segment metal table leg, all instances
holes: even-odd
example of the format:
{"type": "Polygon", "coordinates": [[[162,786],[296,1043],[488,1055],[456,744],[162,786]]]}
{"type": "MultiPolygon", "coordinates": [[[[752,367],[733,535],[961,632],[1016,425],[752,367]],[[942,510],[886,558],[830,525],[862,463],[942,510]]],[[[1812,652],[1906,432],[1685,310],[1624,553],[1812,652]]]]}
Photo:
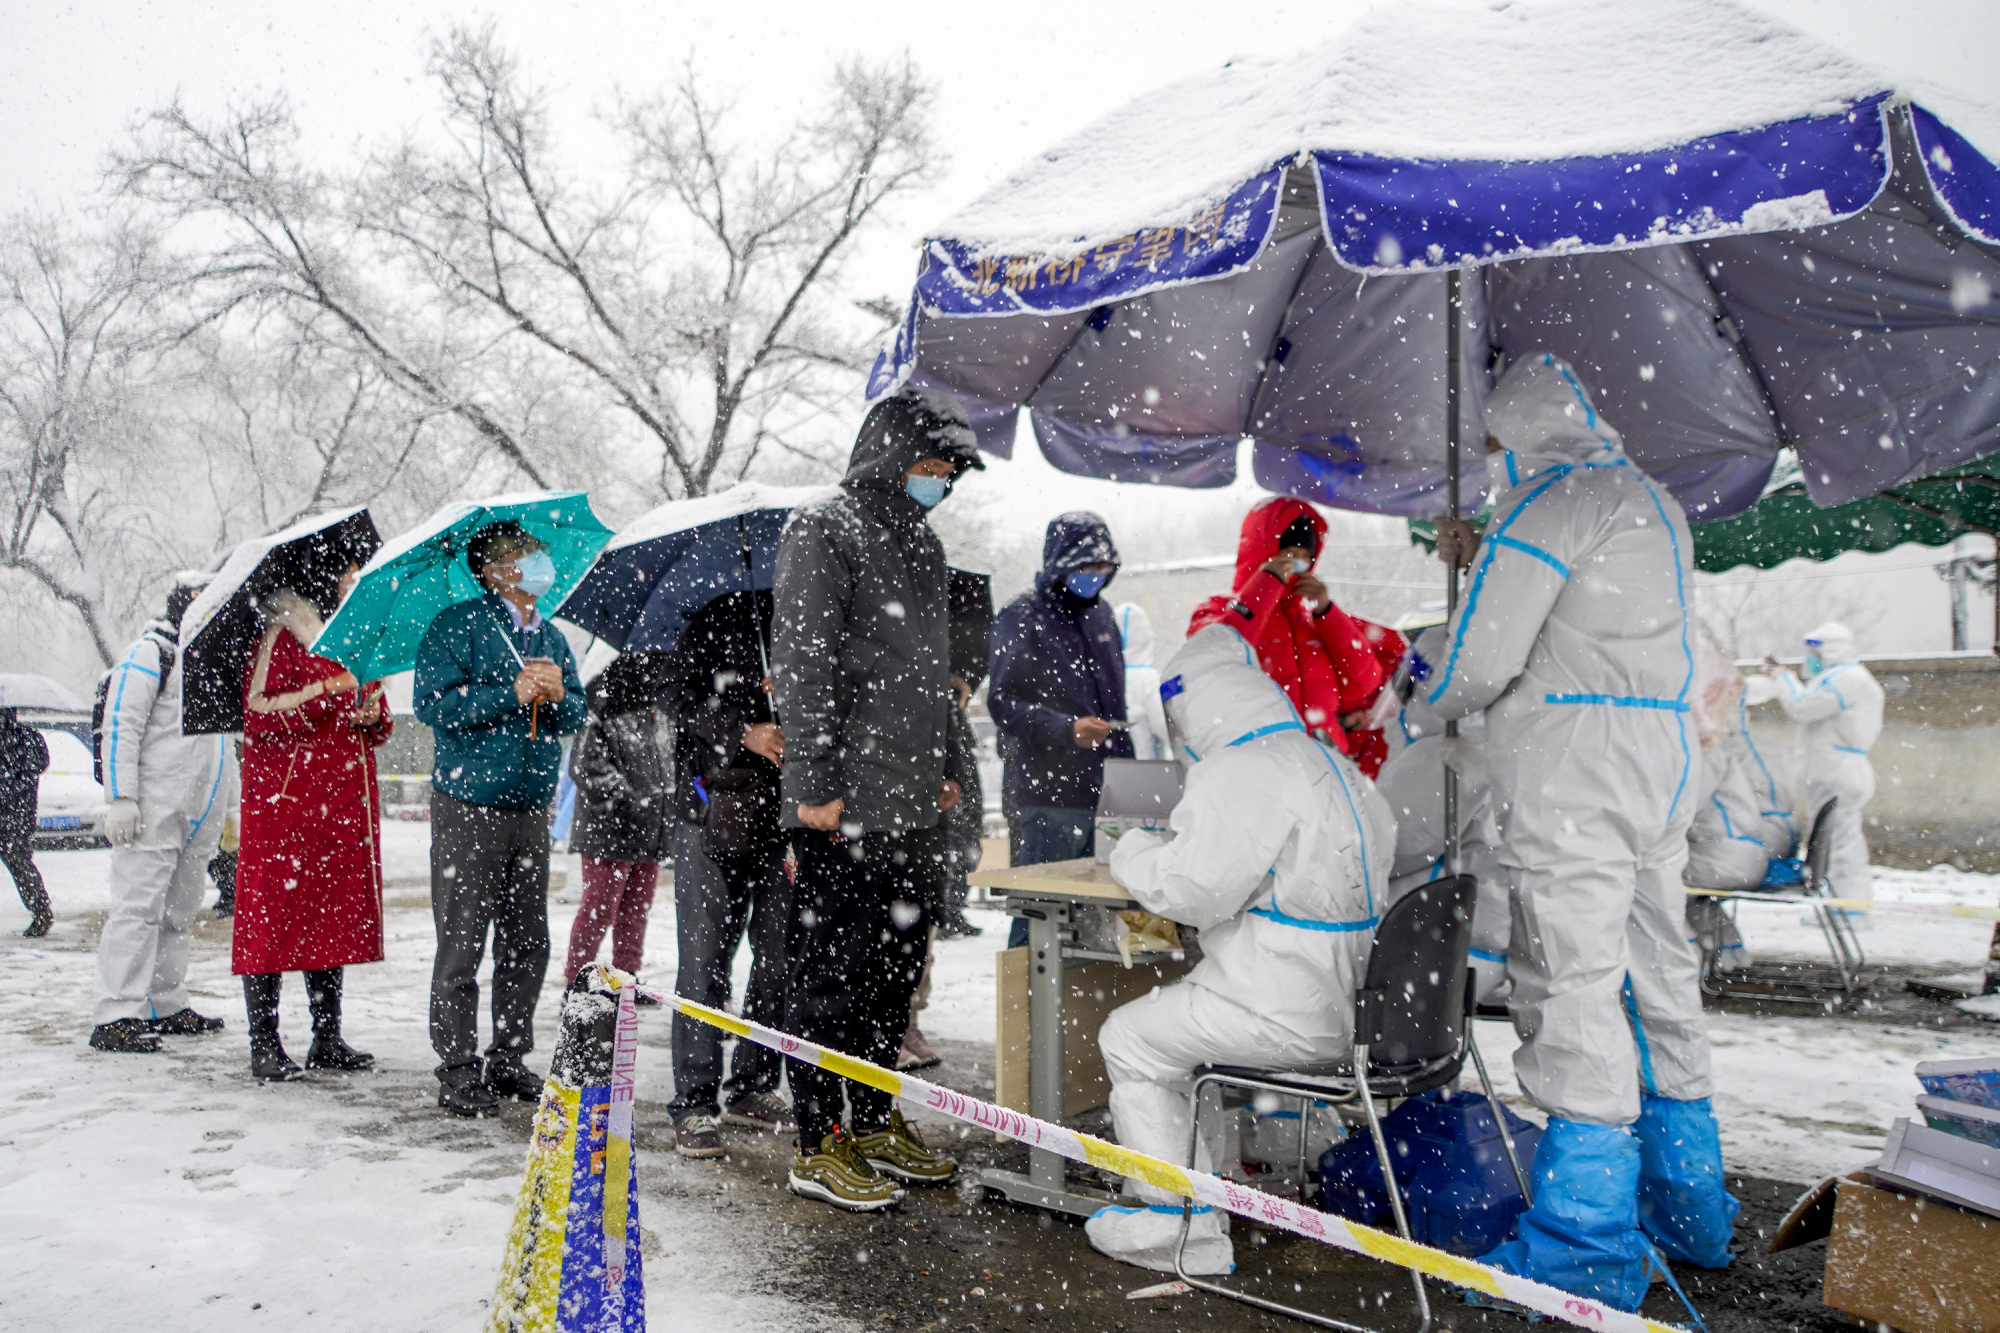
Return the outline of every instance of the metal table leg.
{"type": "MultiPolygon", "coordinates": [[[[1061,946],[1071,922],[1072,903],[1035,901],[1021,905],[1034,914],[1028,915],[1029,951],[1029,1113],[1039,1119],[1059,1125],[1063,1118],[1066,1075],[1064,1013],[1065,987],[1061,946]]],[[[982,1183],[1021,1203],[1086,1216],[1113,1201],[1109,1193],[1066,1185],[1063,1157],[1030,1147],[1028,1174],[990,1169],[981,1173],[982,1183]]]]}

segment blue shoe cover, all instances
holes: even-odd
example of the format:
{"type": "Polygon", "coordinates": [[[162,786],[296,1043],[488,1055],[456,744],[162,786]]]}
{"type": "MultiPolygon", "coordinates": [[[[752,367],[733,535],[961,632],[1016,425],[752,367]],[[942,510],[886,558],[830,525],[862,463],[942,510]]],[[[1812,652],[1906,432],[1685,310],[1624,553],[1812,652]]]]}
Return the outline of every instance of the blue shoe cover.
{"type": "Polygon", "coordinates": [[[1531,1176],[1535,1195],[1532,1207],[1520,1219],[1517,1236],[1481,1257],[1482,1262],[1628,1312],[1637,1310],[1646,1293],[1649,1279],[1645,1240],[1638,1229],[1637,1194],[1640,1172],[1640,1144],[1629,1129],[1590,1125],[1551,1117],[1538,1147],[1531,1176]]]}
{"type": "Polygon", "coordinates": [[[1638,1201],[1640,1225],[1667,1259],[1713,1269],[1730,1265],[1733,1224],[1741,1206],[1726,1190],[1718,1128],[1709,1098],[1684,1101],[1650,1095],[1643,1096],[1641,1115],[1634,1128],[1640,1144],[1641,1166],[1638,1201]]]}

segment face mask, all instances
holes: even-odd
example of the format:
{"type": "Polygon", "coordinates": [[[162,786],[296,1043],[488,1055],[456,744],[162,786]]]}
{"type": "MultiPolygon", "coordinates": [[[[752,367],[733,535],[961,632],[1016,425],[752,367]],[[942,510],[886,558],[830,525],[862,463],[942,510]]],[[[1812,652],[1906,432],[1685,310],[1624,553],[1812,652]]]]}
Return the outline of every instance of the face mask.
{"type": "Polygon", "coordinates": [[[1491,490],[1495,493],[1502,492],[1519,483],[1518,471],[1512,450],[1489,451],[1485,459],[1491,490]]]}
{"type": "Polygon", "coordinates": [[[945,498],[949,483],[948,478],[916,474],[906,477],[905,488],[910,497],[926,510],[933,508],[945,498]]]}
{"type": "Polygon", "coordinates": [[[555,582],[556,572],[551,557],[544,551],[536,551],[519,558],[515,565],[520,575],[517,588],[531,596],[539,597],[549,591],[555,582]]]}
{"type": "Polygon", "coordinates": [[[1807,675],[1817,675],[1822,671],[1824,663],[1821,657],[1817,651],[1809,651],[1804,660],[1804,669],[1807,675]]]}
{"type": "Polygon", "coordinates": [[[1302,575],[1308,573],[1312,567],[1312,561],[1295,557],[1291,561],[1294,575],[1302,575]]]}
{"type": "Polygon", "coordinates": [[[1064,585],[1071,594],[1082,600],[1089,600],[1096,597],[1107,581],[1109,576],[1108,572],[1078,570],[1071,573],[1065,578],[1064,585]]]}

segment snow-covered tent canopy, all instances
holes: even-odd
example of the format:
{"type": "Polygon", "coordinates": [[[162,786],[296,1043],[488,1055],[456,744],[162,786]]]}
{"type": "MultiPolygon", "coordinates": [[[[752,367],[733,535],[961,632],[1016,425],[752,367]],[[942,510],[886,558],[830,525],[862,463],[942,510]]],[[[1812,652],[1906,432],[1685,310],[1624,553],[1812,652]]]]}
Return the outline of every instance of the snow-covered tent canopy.
{"type": "Polygon", "coordinates": [[[907,382],[944,388],[966,403],[987,451],[1010,454],[1019,407],[1054,465],[1081,475],[1202,487],[1230,482],[1240,438],[1253,437],[1255,477],[1267,488],[1342,507],[1403,515],[1444,512],[1446,269],[1462,269],[1463,440],[1483,439],[1479,410],[1494,370],[1524,351],[1550,349],[1574,363],[1637,460],[1672,489],[1695,519],[1732,515],[1757,501],[1780,447],[1796,448],[1815,502],[1838,504],[2000,448],[2000,114],[1951,95],[1900,90],[1889,76],[1729,0],[1582,1],[1541,5],[1385,8],[1314,52],[1234,64],[1143,96],[1013,173],[927,240],[910,309],[870,374],[871,400],[907,382]]]}

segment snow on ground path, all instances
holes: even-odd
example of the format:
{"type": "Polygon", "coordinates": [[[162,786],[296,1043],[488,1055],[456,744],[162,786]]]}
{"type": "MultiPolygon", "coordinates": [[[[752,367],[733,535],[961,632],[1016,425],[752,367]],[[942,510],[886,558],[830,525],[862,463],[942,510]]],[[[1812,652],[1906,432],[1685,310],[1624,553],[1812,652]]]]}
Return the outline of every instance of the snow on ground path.
{"type": "MultiPolygon", "coordinates": [[[[7,1255],[8,1282],[0,1285],[0,1326],[191,1329],[477,1330],[486,1314],[522,1174],[531,1107],[515,1103],[499,1121],[462,1122],[437,1110],[425,1016],[433,936],[425,889],[390,889],[387,963],[347,969],[347,1036],[378,1057],[378,1072],[266,1087],[249,1080],[240,984],[229,974],[226,925],[203,911],[189,979],[196,1007],[229,1022],[219,1037],[168,1039],[165,1056],[109,1056],[86,1049],[105,853],[83,851],[39,855],[60,919],[48,941],[18,940],[26,916],[10,898],[0,909],[0,1170],[0,1253],[7,1255]]],[[[648,1294],[657,1326],[784,1330],[842,1327],[766,1293],[765,1220],[728,1203],[719,1174],[695,1171],[672,1154],[664,1104],[671,1095],[666,1019],[647,1017],[640,1056],[640,1205],[648,1294]]],[[[573,888],[550,903],[556,961],[541,1006],[535,1067],[544,1068],[553,1044],[559,962],[573,910],[573,888]]],[[[428,829],[394,823],[385,828],[390,883],[421,876],[428,829]]],[[[655,979],[671,985],[674,925],[669,891],[649,930],[655,979]]],[[[287,978],[282,1033],[302,1060],[309,1033],[301,979],[287,978]]]]}

